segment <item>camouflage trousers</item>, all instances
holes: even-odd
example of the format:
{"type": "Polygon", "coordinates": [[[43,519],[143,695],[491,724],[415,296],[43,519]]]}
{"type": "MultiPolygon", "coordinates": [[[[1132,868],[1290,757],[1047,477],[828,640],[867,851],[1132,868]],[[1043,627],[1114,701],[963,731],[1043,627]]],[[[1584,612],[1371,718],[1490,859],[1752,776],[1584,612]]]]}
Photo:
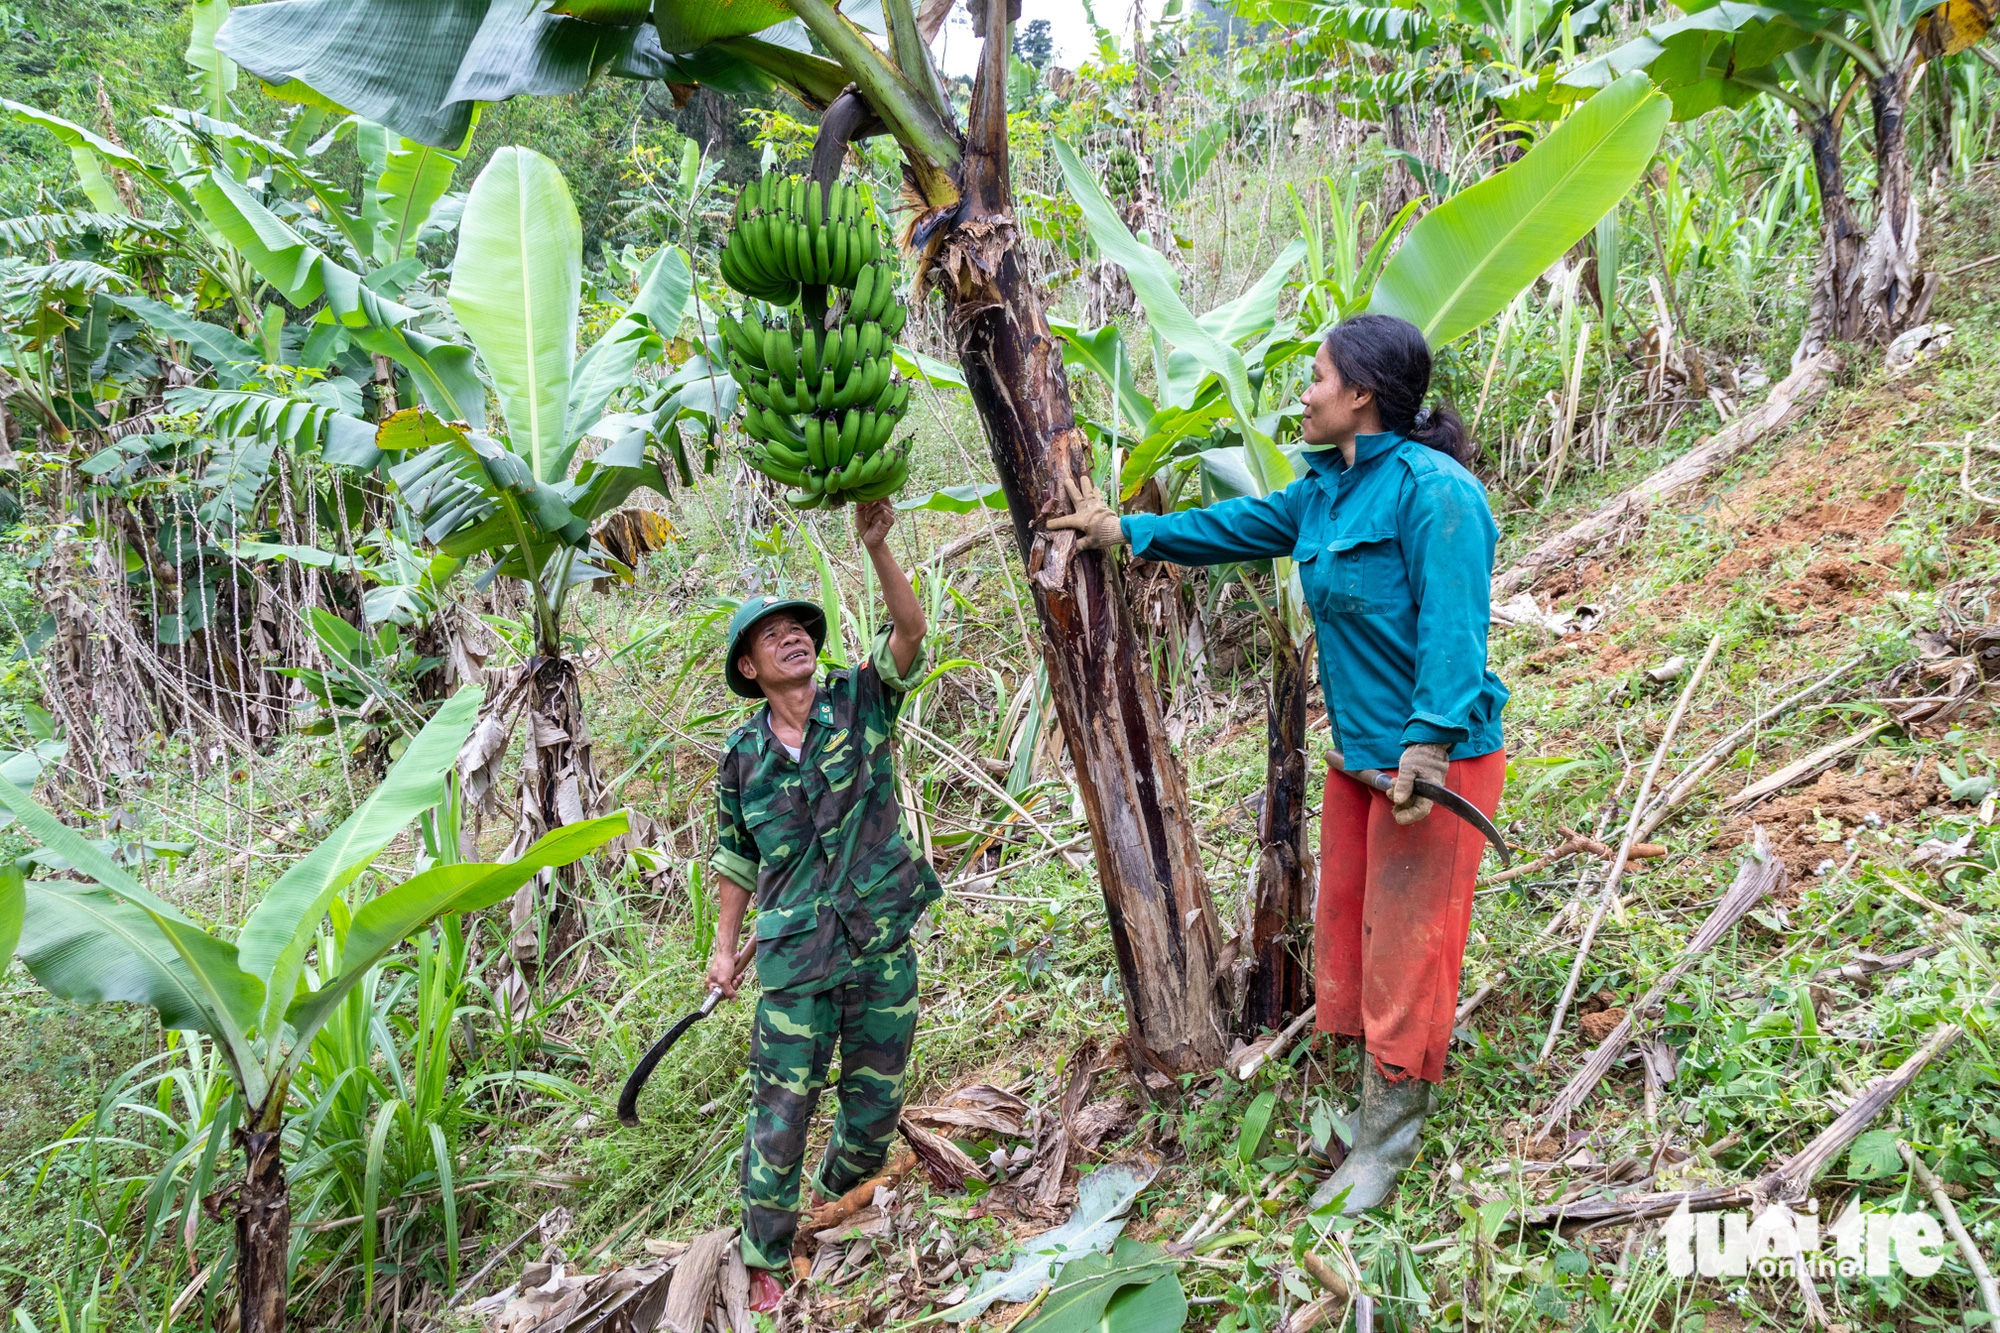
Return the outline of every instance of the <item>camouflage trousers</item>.
{"type": "Polygon", "coordinates": [[[840,1056],[839,1107],[825,1156],[813,1182],[818,1193],[835,1199],[873,1174],[883,1164],[894,1137],[904,1097],[904,1078],[918,1013],[915,949],[907,945],[891,954],[858,961],[848,981],[818,993],[764,992],[757,1007],[750,1059],[752,1098],[746,1129],[741,1181],[743,1211],[742,1254],[748,1266],[786,1269],[796,1228],[800,1170],[811,1120],[837,1044],[840,1056]]]}

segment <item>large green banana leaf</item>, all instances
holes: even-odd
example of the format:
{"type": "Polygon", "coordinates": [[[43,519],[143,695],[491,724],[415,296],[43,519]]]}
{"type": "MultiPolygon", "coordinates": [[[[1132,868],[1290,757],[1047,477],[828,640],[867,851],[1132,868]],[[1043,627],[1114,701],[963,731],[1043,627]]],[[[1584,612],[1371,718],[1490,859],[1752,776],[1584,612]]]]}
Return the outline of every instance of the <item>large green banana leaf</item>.
{"type": "Polygon", "coordinates": [[[204,106],[212,116],[228,115],[228,97],[237,87],[237,71],[235,65],[214,46],[215,35],[229,15],[231,7],[227,0],[194,0],[190,7],[191,30],[185,60],[194,68],[202,90],[204,106]]]}
{"type": "Polygon", "coordinates": [[[354,914],[337,974],[316,992],[298,993],[304,947],[314,940],[334,897],[413,817],[443,797],[442,777],[477,715],[481,692],[470,689],[452,697],[388,775],[376,795],[270,890],[234,944],[210,934],[149,894],[99,851],[1,778],[0,801],[15,812],[24,828],[97,884],[39,883],[24,886],[14,866],[0,873],[0,944],[10,948],[18,931],[23,961],[50,992],[80,1002],[135,1001],[157,1008],[165,1027],[206,1031],[217,1038],[245,1100],[258,1106],[273,1088],[284,1088],[309,1049],[313,1035],[340,1002],[397,943],[446,913],[478,910],[501,900],[542,869],[570,863],[629,829],[625,812],[568,826],[543,837],[518,861],[502,864],[453,864],[426,871],[364,903],[354,914]],[[276,1038],[287,1020],[295,1027],[289,1052],[276,1038]]]}
{"type": "Polygon", "coordinates": [[[350,110],[419,143],[454,149],[465,142],[478,104],[519,95],[556,95],[578,92],[600,73],[691,82],[663,49],[652,25],[608,26],[551,12],[535,0],[275,0],[234,10],[214,40],[218,49],[265,80],[280,95],[350,110]]]}
{"type": "Polygon", "coordinates": [[[1548,90],[1550,103],[1559,107],[1642,70],[1671,98],[1674,120],[1692,119],[1719,107],[1744,105],[1786,79],[1783,69],[1774,65],[1784,54],[1814,41],[1815,31],[1839,22],[1839,13],[1724,0],[1648,28],[1639,36],[1559,76],[1548,90]]]}
{"type": "Polygon", "coordinates": [[[675,336],[692,289],[692,276],[686,255],[676,247],[663,247],[648,260],[640,275],[640,290],[618,320],[576,361],[569,396],[566,446],[596,426],[613,393],[630,383],[640,357],[660,340],[675,336]]]}
{"type": "Polygon", "coordinates": [[[662,45],[668,52],[688,52],[722,39],[753,34],[793,18],[793,10],[782,0],[654,0],[653,19],[662,45]]]}
{"type": "Polygon", "coordinates": [[[264,1030],[272,1034],[295,992],[306,953],[331,902],[411,821],[442,799],[444,778],[477,718],[483,691],[461,688],[439,708],[370,795],[331,835],[285,872],[252,911],[239,934],[238,949],[244,969],[265,981],[268,1001],[264,1030]]]}
{"type": "Polygon", "coordinates": [[[461,863],[434,867],[371,899],[356,912],[341,951],[341,972],[317,990],[296,997],[286,1015],[296,1031],[294,1061],[303,1054],[314,1034],[346,996],[395,945],[447,913],[479,910],[507,898],[542,869],[568,865],[629,830],[629,815],[621,810],[608,816],[563,826],[541,837],[515,861],[504,863],[461,863]]]}
{"type": "MultiPolygon", "coordinates": [[[[1153,331],[1175,350],[1189,355],[1207,373],[1215,374],[1249,446],[1250,457],[1267,492],[1281,489],[1295,478],[1287,460],[1257,428],[1253,394],[1242,353],[1192,313],[1180,297],[1176,273],[1158,251],[1134,237],[1103,192],[1095,178],[1066,142],[1054,140],[1055,156],[1091,237],[1104,257],[1124,268],[1133,291],[1146,311],[1153,331]]],[[[1291,266],[1304,256],[1303,245],[1288,249],[1291,266]]]]}
{"type": "Polygon", "coordinates": [[[1142,436],[1148,431],[1157,406],[1138,386],[1135,374],[1135,364],[1118,328],[1114,324],[1090,330],[1052,317],[1049,325],[1062,341],[1065,367],[1088,369],[1114,391],[1121,416],[1121,432],[1132,437],[1142,436]]]}
{"type": "Polygon", "coordinates": [[[1408,319],[1436,346],[1449,342],[1495,315],[1562,255],[1631,190],[1649,162],[1668,120],[1669,103],[1642,74],[1627,75],[1581,106],[1515,163],[1438,205],[1413,228],[1378,280],[1369,310],[1408,319]]]}
{"type": "Polygon", "coordinates": [[[450,303],[491,374],[514,451],[528,460],[537,480],[559,482],[566,468],[567,412],[578,323],[581,270],[581,228],[575,205],[559,167],[532,149],[509,147],[498,150],[475,182],[465,208],[449,294],[450,303]]]}
{"type": "Polygon", "coordinates": [[[359,128],[357,148],[375,180],[364,193],[362,219],[371,237],[370,251],[377,264],[390,264],[415,254],[418,231],[449,187],[460,158],[452,152],[395,135],[382,126],[364,121],[359,128]]]}
{"type": "Polygon", "coordinates": [[[112,294],[109,298],[116,306],[137,317],[154,330],[191,346],[214,367],[218,381],[224,388],[235,388],[243,383],[262,359],[259,351],[221,326],[197,319],[163,303],[143,297],[112,294]]]}
{"type": "Polygon", "coordinates": [[[487,11],[489,0],[376,0],[372,3],[349,0],[278,0],[235,10],[216,36],[216,47],[273,86],[296,80],[329,100],[415,140],[437,146],[455,146],[464,140],[474,113],[470,103],[446,103],[446,95],[487,11]]]}
{"type": "Polygon", "coordinates": [[[236,966],[234,949],[188,925],[182,932],[207,940],[215,947],[201,955],[205,981],[164,932],[161,917],[101,886],[39,881],[27,886],[20,955],[33,975],[51,993],[76,1002],[131,1001],[157,1008],[165,1028],[202,1030],[222,1041],[234,1067],[252,1082],[255,1065],[248,1036],[263,998],[263,985],[236,966]]]}
{"type": "Polygon", "coordinates": [[[127,170],[150,175],[146,164],[123,148],[68,120],[8,99],[0,99],[0,105],[18,122],[35,126],[49,132],[70,150],[80,184],[94,208],[106,214],[122,213],[125,207],[103,172],[103,161],[127,170]]]}

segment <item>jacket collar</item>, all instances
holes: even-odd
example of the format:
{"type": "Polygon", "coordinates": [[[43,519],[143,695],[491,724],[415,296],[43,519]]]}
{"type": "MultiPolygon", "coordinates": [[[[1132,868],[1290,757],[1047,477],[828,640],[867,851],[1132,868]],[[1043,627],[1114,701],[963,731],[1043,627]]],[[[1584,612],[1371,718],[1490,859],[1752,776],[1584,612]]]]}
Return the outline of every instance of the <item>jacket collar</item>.
{"type": "Polygon", "coordinates": [[[1404,441],[1399,433],[1385,431],[1377,433],[1356,435],[1355,467],[1361,467],[1392,451],[1404,441]]]}
{"type": "MultiPolygon", "coordinates": [[[[815,702],[808,714],[806,727],[802,736],[801,761],[810,748],[815,723],[830,727],[832,720],[832,698],[825,685],[817,685],[815,691],[815,702]]],[[[752,730],[761,754],[779,746],[771,722],[771,711],[768,701],[756,713],[752,730]]]]}
{"type": "MultiPolygon", "coordinates": [[[[1399,433],[1386,431],[1377,433],[1361,434],[1356,435],[1355,469],[1359,469],[1393,451],[1405,441],[1399,433]]],[[[1349,471],[1337,446],[1306,450],[1305,457],[1312,472],[1331,482],[1336,482],[1349,471]]]]}

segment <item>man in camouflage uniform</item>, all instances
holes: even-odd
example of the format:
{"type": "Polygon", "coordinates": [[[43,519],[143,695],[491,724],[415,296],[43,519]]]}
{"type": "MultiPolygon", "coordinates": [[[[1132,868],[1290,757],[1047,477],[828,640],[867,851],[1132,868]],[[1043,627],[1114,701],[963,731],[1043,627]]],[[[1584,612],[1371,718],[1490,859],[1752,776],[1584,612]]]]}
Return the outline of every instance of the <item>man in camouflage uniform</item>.
{"type": "Polygon", "coordinates": [[[741,1177],[743,1258],[755,1270],[786,1270],[797,1221],[799,1174],[811,1117],[837,1044],[840,1053],[839,1112],[813,1186],[823,1198],[837,1198],[879,1169],[892,1142],[904,1095],[904,1074],[918,1014],[915,952],[908,935],[924,908],[943,892],[935,872],[906,842],[893,777],[892,729],[902,698],[923,674],[925,620],[909,581],[886,547],[894,512],[886,500],[856,507],[856,529],[881,585],[890,618],[865,662],[815,683],[815,667],[827,627],[821,609],[811,602],[752,597],[731,621],[726,676],[736,694],[766,699],[766,707],[728,736],[718,770],[719,836],[712,867],[720,883],[719,922],[708,982],[733,998],[736,945],[754,889],[759,998],[750,1057],[752,1092],[741,1177]]]}

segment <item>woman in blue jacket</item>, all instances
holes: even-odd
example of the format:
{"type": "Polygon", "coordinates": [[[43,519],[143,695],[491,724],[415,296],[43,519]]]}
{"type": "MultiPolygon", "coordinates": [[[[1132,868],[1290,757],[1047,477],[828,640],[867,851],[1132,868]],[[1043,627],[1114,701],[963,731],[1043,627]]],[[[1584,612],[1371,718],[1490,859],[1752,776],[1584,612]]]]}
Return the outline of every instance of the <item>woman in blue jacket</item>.
{"type": "Polygon", "coordinates": [[[1367,314],[1336,325],[1317,354],[1300,427],[1311,471],[1280,492],[1160,516],[1115,514],[1088,481],[1072,497],[1074,512],[1047,525],[1076,531],[1085,550],[1129,545],[1137,557],[1189,565],[1292,557],[1314,620],[1328,721],[1347,768],[1395,770],[1395,788],[1385,797],[1330,766],[1325,790],[1315,931],[1316,1027],[1362,1040],[1366,1049],[1353,1148],[1314,1200],[1317,1206],[1345,1193],[1345,1211],[1358,1212],[1384,1202],[1418,1151],[1431,1086],[1443,1077],[1483,838],[1456,819],[1429,819],[1432,803],[1412,794],[1416,779],[1444,784],[1492,816],[1505,778],[1500,717],[1509,692],[1487,667],[1489,590],[1497,532],[1482,485],[1463,465],[1472,453],[1459,417],[1447,406],[1425,407],[1432,357],[1419,330],[1399,318],[1367,314]]]}

